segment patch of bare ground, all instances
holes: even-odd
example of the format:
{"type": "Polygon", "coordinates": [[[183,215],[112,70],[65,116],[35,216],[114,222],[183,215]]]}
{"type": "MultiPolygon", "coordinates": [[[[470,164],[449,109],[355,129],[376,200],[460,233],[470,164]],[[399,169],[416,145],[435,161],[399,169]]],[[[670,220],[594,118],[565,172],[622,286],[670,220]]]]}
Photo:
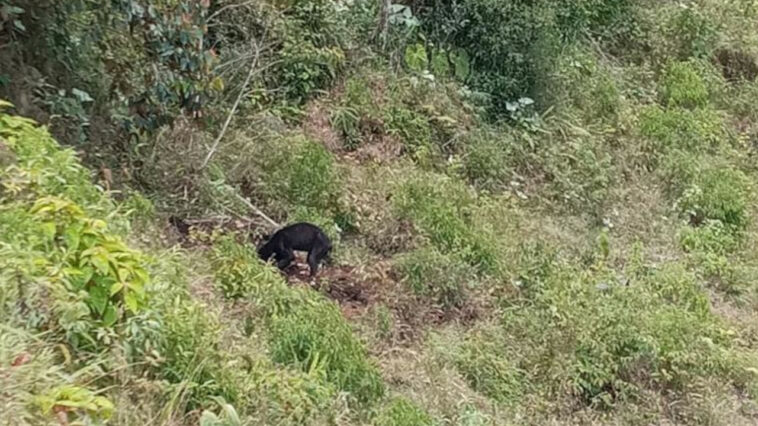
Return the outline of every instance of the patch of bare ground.
{"type": "Polygon", "coordinates": [[[386,164],[396,159],[400,158],[404,151],[404,146],[398,139],[390,135],[381,134],[371,140],[367,143],[363,144],[353,151],[349,153],[345,154],[345,158],[361,164],[372,162],[380,164],[386,164]]]}
{"type": "Polygon", "coordinates": [[[422,337],[430,326],[437,326],[454,321],[466,324],[473,322],[481,316],[482,306],[474,298],[461,308],[444,308],[434,303],[429,299],[417,296],[411,292],[394,271],[390,261],[382,260],[367,265],[355,266],[326,266],[321,268],[315,278],[309,277],[309,269],[300,255],[296,257],[296,261],[284,272],[290,285],[306,285],[323,294],[336,302],[347,319],[357,321],[370,315],[375,306],[385,306],[391,313],[393,322],[390,334],[385,338],[390,345],[408,345],[422,337]]]}
{"type": "Polygon", "coordinates": [[[305,119],[303,125],[303,129],[306,136],[319,141],[330,151],[334,153],[338,153],[342,151],[342,142],[340,136],[332,129],[330,121],[328,105],[319,100],[313,100],[306,106],[305,115],[305,119]]]}

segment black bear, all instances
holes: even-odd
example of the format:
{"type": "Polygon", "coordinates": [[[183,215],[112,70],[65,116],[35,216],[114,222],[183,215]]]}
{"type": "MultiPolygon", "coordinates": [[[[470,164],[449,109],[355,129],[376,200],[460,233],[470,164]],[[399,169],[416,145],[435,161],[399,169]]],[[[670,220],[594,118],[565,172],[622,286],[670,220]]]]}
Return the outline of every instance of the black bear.
{"type": "Polygon", "coordinates": [[[264,235],[264,240],[268,240],[257,250],[261,260],[268,261],[273,254],[279,267],[282,271],[295,259],[294,250],[308,252],[307,259],[311,278],[316,274],[320,262],[325,259],[328,261],[332,246],[331,241],[319,227],[308,223],[301,222],[287,226],[277,231],[270,238],[264,235]]]}

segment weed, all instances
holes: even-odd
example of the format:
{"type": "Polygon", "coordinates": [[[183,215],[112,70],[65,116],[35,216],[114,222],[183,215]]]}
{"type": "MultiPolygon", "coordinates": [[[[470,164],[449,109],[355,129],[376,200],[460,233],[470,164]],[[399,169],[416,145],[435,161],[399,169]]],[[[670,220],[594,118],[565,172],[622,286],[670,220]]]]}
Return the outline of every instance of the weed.
{"type": "Polygon", "coordinates": [[[375,422],[377,426],[430,426],[434,424],[433,420],[429,414],[406,399],[401,397],[396,397],[391,400],[383,409],[379,414],[375,422]]]}
{"type": "Polygon", "coordinates": [[[469,265],[454,257],[440,253],[435,247],[419,249],[401,258],[399,262],[399,268],[413,292],[422,297],[430,297],[446,309],[461,308],[466,302],[469,289],[475,285],[477,278],[476,270],[469,265]]]}
{"type": "Polygon", "coordinates": [[[676,62],[669,65],[664,72],[663,78],[661,84],[661,94],[664,104],[670,107],[678,107],[689,108],[702,107],[706,105],[708,101],[709,95],[707,88],[703,80],[691,64],[686,62],[676,62]]]}
{"type": "Polygon", "coordinates": [[[748,224],[749,220],[747,209],[750,197],[751,183],[744,173],[738,170],[727,168],[714,168],[703,171],[690,188],[686,190],[677,203],[680,212],[688,214],[694,223],[701,223],[706,220],[716,220],[721,222],[733,232],[742,232],[748,224]]]}
{"type": "Polygon", "coordinates": [[[409,179],[399,187],[394,198],[395,206],[399,214],[412,220],[425,232],[432,242],[441,252],[454,254],[481,271],[493,272],[498,271],[497,252],[493,237],[483,229],[474,230],[470,219],[476,200],[463,185],[451,179],[430,174],[409,179]]]}

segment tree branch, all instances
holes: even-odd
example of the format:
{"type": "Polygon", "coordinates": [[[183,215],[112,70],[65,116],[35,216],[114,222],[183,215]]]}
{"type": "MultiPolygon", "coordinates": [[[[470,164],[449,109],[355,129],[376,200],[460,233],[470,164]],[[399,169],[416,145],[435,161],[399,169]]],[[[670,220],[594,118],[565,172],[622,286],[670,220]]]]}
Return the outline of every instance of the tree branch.
{"type": "Polygon", "coordinates": [[[281,225],[266,215],[249,201],[245,198],[235,192],[235,196],[244,204],[249,208],[256,214],[268,222],[276,228],[279,228],[281,225]]]}
{"type": "Polygon", "coordinates": [[[255,54],[251,63],[249,71],[241,89],[223,126],[219,134],[216,138],[211,149],[200,167],[200,171],[205,168],[215,153],[236,111],[248,85],[249,85],[250,81],[255,73],[256,68],[260,54],[260,45],[255,42],[255,54]]]}

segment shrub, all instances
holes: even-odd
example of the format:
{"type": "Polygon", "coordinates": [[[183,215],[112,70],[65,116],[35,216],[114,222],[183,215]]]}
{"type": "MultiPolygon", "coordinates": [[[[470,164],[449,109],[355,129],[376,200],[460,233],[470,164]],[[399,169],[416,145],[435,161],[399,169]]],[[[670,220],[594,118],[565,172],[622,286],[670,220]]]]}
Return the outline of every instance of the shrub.
{"type": "Polygon", "coordinates": [[[3,331],[0,335],[0,366],[5,370],[0,382],[5,390],[1,406],[4,414],[12,417],[18,424],[60,423],[61,417],[82,423],[95,422],[105,422],[111,417],[114,407],[110,400],[88,388],[89,377],[82,374],[71,374],[58,360],[58,351],[51,345],[41,339],[42,335],[33,334],[26,330],[10,327],[4,322],[3,331]],[[54,406],[65,407],[62,411],[59,407],[54,410],[54,406]]]}
{"type": "MultiPolygon", "coordinates": [[[[41,197],[50,195],[68,199],[80,205],[86,206],[88,213],[95,215],[113,209],[113,204],[90,182],[90,173],[77,162],[73,150],[61,148],[45,129],[37,126],[31,119],[8,115],[0,112],[0,134],[3,138],[2,144],[7,146],[14,154],[14,162],[18,169],[25,171],[22,179],[4,179],[12,185],[17,184],[31,185],[31,189],[41,197]]],[[[11,105],[0,100],[0,111],[11,105]]],[[[16,191],[22,190],[13,186],[5,190],[16,191]]]]}
{"type": "Polygon", "coordinates": [[[502,350],[502,337],[495,334],[488,334],[491,330],[476,332],[468,335],[453,356],[453,362],[460,373],[467,382],[471,388],[501,403],[507,403],[516,401],[523,391],[524,384],[522,375],[518,368],[509,357],[509,352],[502,350]]]}
{"type": "Polygon", "coordinates": [[[352,150],[359,146],[361,141],[360,122],[359,112],[354,108],[347,106],[338,106],[333,109],[330,115],[330,125],[341,134],[343,141],[343,145],[348,149],[352,150]]]}
{"type": "Polygon", "coordinates": [[[395,207],[402,218],[410,219],[429,237],[431,242],[443,253],[458,256],[466,262],[484,272],[495,272],[499,269],[495,242],[487,230],[478,227],[474,228],[471,219],[476,200],[464,185],[445,177],[430,174],[409,179],[398,188],[393,197],[395,207]]]}
{"type": "Polygon", "coordinates": [[[532,96],[547,74],[556,46],[561,39],[574,40],[588,31],[614,39],[620,36],[618,29],[633,29],[636,16],[631,1],[587,0],[569,0],[546,3],[518,3],[496,0],[469,0],[459,4],[442,6],[426,0],[419,6],[424,30],[436,44],[446,49],[464,51],[470,59],[472,72],[467,82],[477,91],[489,93],[494,99],[492,113],[507,114],[507,103],[523,96],[532,96]]]}
{"type": "Polygon", "coordinates": [[[419,249],[401,258],[398,265],[400,271],[415,294],[424,297],[430,297],[446,309],[455,308],[460,308],[466,303],[468,289],[476,282],[476,270],[469,265],[454,257],[440,253],[435,247],[419,249]]]}
{"type": "MultiPolygon", "coordinates": [[[[208,312],[205,306],[178,296],[163,306],[161,334],[164,340],[161,352],[165,359],[159,370],[162,377],[172,383],[184,383],[188,388],[187,395],[189,407],[202,406],[209,396],[223,393],[222,384],[223,357],[219,351],[221,325],[218,318],[214,313],[208,312]]],[[[228,394],[224,397],[231,402],[236,400],[236,395],[228,394]]],[[[228,391],[234,392],[235,388],[228,391]]]]}
{"type": "Polygon", "coordinates": [[[384,113],[383,119],[388,133],[400,138],[406,147],[411,153],[415,153],[419,150],[424,149],[432,149],[433,143],[433,134],[432,129],[426,117],[414,110],[402,105],[391,105],[384,113]]]}
{"type": "Polygon", "coordinates": [[[610,188],[613,182],[614,170],[613,160],[607,150],[603,148],[600,141],[590,138],[578,138],[573,138],[562,145],[552,145],[546,155],[547,159],[545,167],[550,177],[550,188],[553,193],[553,197],[562,201],[568,206],[578,210],[583,209],[588,210],[594,214],[601,210],[602,204],[608,196],[610,188]]]}
{"type": "Polygon", "coordinates": [[[656,105],[643,109],[640,115],[640,133],[649,140],[649,144],[642,147],[651,158],[651,164],[656,165],[659,157],[675,150],[679,150],[691,153],[705,153],[720,145],[726,137],[722,118],[716,113],[708,109],[689,110],[678,108],[662,109],[656,105]]]}
{"type": "Polygon", "coordinates": [[[581,116],[586,123],[591,123],[598,118],[611,122],[617,118],[622,107],[621,90],[618,86],[618,81],[610,71],[609,67],[598,60],[594,52],[580,45],[571,45],[565,49],[557,59],[554,69],[540,90],[537,99],[556,107],[559,111],[563,111],[570,116],[581,116]]]}
{"type": "Polygon", "coordinates": [[[696,227],[686,226],[682,228],[679,234],[679,239],[681,247],[688,252],[696,252],[711,253],[719,255],[725,255],[733,251],[739,244],[738,240],[723,222],[718,220],[706,219],[703,225],[696,227]]]}
{"type": "Polygon", "coordinates": [[[679,210],[683,213],[688,213],[694,221],[698,223],[708,220],[716,220],[721,222],[733,232],[741,232],[748,226],[748,205],[750,198],[751,185],[748,177],[741,171],[729,168],[711,168],[702,172],[692,186],[686,190],[678,202],[679,210]]]}
{"type": "Polygon", "coordinates": [[[682,61],[692,57],[707,57],[716,46],[717,38],[717,20],[707,15],[697,3],[691,3],[684,7],[676,7],[674,12],[668,19],[663,28],[666,43],[664,45],[667,50],[665,53],[667,56],[673,54],[682,61]]]}
{"type": "Polygon", "coordinates": [[[709,93],[704,81],[700,76],[695,68],[689,62],[674,62],[668,66],[664,72],[661,84],[661,95],[664,104],[670,107],[675,107],[692,108],[705,106],[708,102],[709,93]]]}
{"type": "Polygon", "coordinates": [[[146,260],[140,252],[130,249],[106,222],[90,215],[103,216],[114,207],[90,182],[85,171],[75,160],[70,151],[63,151],[43,128],[38,128],[29,120],[0,114],[0,133],[15,155],[15,164],[0,171],[4,185],[3,211],[0,215],[1,244],[11,255],[5,266],[17,271],[19,288],[43,285],[53,302],[48,307],[55,314],[53,320],[65,330],[71,343],[77,348],[95,349],[97,344],[108,340],[116,325],[145,308],[146,296],[144,288],[147,283],[146,260]],[[15,257],[21,252],[30,255],[29,262],[15,257]],[[79,200],[85,208],[71,200],[79,200]]]}
{"type": "Polygon", "coordinates": [[[320,46],[302,35],[302,31],[294,23],[290,30],[292,35],[288,36],[284,43],[280,54],[283,59],[277,67],[279,71],[280,85],[287,99],[298,103],[303,103],[307,100],[318,90],[326,88],[334,79],[344,63],[345,57],[341,48],[337,46],[320,46]]]}
{"type": "Polygon", "coordinates": [[[710,279],[717,289],[724,291],[729,294],[736,295],[744,292],[749,285],[750,280],[742,276],[744,270],[730,261],[729,256],[734,250],[740,246],[741,241],[728,227],[718,220],[708,220],[699,227],[683,226],[679,234],[680,245],[688,254],[694,268],[702,273],[704,277],[710,279]]]}
{"type": "MultiPolygon", "coordinates": [[[[307,372],[313,369],[323,368],[327,380],[341,390],[348,392],[360,403],[371,403],[383,396],[384,386],[376,367],[369,362],[365,349],[353,335],[350,326],[344,319],[339,309],[333,304],[320,298],[301,293],[302,302],[295,306],[286,315],[271,317],[269,340],[272,359],[277,362],[295,366],[307,372]]],[[[294,290],[298,292],[305,292],[309,290],[294,290]]]]}
{"type": "Polygon", "coordinates": [[[401,397],[397,397],[392,399],[382,410],[379,414],[374,424],[378,426],[430,426],[434,424],[433,420],[429,414],[411,402],[406,399],[401,397]]]}
{"type": "Polygon", "coordinates": [[[219,237],[214,243],[211,258],[211,264],[215,274],[216,282],[226,297],[237,298],[244,298],[255,302],[264,309],[269,316],[286,310],[293,301],[288,292],[282,291],[283,284],[277,272],[265,265],[259,258],[255,250],[249,245],[240,244],[230,235],[219,237]]]}
{"type": "MultiPolygon", "coordinates": [[[[728,330],[710,310],[709,300],[693,275],[677,264],[669,264],[657,269],[635,267],[624,274],[624,278],[605,270],[574,272],[564,266],[549,275],[544,286],[529,302],[505,311],[501,324],[505,338],[499,343],[477,343],[485,353],[506,353],[515,358],[510,362],[524,373],[531,384],[544,389],[548,394],[559,393],[562,386],[570,386],[578,397],[590,405],[611,406],[615,401],[632,399],[645,389],[664,387],[674,393],[686,393],[688,387],[702,379],[729,381],[734,368],[729,360],[741,356],[729,336],[728,330]],[[516,352],[507,349],[518,343],[520,350],[516,352]]],[[[495,338],[485,342],[498,342],[495,338]]]]}
{"type": "Polygon", "coordinates": [[[341,184],[341,179],[334,163],[334,159],[324,146],[314,141],[298,137],[282,141],[274,147],[275,151],[260,163],[264,171],[262,177],[266,186],[264,190],[271,199],[279,199],[285,201],[290,206],[301,206],[327,212],[337,210],[341,184]]]}
{"type": "Polygon", "coordinates": [[[476,186],[485,189],[503,189],[506,185],[511,171],[508,166],[510,146],[514,142],[504,135],[499,135],[494,132],[481,131],[467,135],[463,147],[463,166],[467,177],[476,186]]]}

